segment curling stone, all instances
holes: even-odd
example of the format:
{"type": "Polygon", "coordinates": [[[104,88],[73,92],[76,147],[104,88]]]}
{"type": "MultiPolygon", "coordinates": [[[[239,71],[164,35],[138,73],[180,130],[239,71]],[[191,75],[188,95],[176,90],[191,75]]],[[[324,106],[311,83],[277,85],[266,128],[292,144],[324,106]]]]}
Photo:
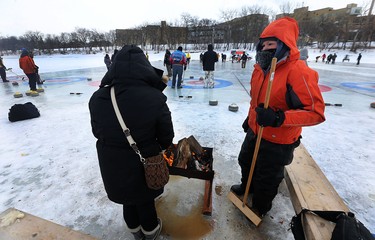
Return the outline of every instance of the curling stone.
{"type": "Polygon", "coordinates": [[[29,90],[25,92],[26,96],[30,96],[31,95],[31,91],[29,90]]]}
{"type": "Polygon", "coordinates": [[[372,102],[370,105],[371,108],[375,108],[375,102],[372,102]]]}
{"type": "Polygon", "coordinates": [[[210,100],[209,103],[209,105],[214,106],[218,105],[218,101],[216,100],[210,100]]]}
{"type": "Polygon", "coordinates": [[[37,92],[40,93],[40,92],[44,92],[44,89],[42,88],[37,88],[37,92]]]}
{"type": "Polygon", "coordinates": [[[30,96],[34,97],[39,96],[39,93],[36,91],[31,91],[30,94],[30,96]]]}
{"type": "Polygon", "coordinates": [[[237,112],[239,107],[234,103],[232,103],[232,104],[228,106],[228,110],[233,112],[237,112]]]}
{"type": "Polygon", "coordinates": [[[13,87],[14,86],[18,86],[19,85],[18,82],[12,82],[13,87]]]}
{"type": "Polygon", "coordinates": [[[190,76],[190,79],[194,79],[194,76],[190,76]]]}
{"type": "Polygon", "coordinates": [[[87,81],[92,81],[92,78],[87,78],[87,81]]]}
{"type": "Polygon", "coordinates": [[[204,79],[205,78],[201,77],[200,76],[199,81],[203,81],[204,79]]]}
{"type": "Polygon", "coordinates": [[[23,97],[23,94],[19,92],[15,92],[13,96],[16,98],[19,98],[23,97]]]}

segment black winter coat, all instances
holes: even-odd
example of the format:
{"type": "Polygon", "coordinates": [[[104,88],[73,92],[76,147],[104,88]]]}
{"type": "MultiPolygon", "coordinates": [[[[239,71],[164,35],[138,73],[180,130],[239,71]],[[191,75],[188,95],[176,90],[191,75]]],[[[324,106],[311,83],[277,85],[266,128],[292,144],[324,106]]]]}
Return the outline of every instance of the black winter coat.
{"type": "Polygon", "coordinates": [[[104,77],[99,89],[92,96],[89,103],[92,129],[94,136],[98,139],[96,145],[101,173],[106,191],[110,200],[122,204],[142,203],[144,201],[150,201],[162,193],[164,189],[152,190],[146,186],[143,167],[138,156],[130,146],[122,130],[114,111],[110,96],[110,86],[114,86],[118,105],[123,118],[144,158],[157,155],[162,149],[166,149],[172,142],[174,135],[171,114],[166,103],[167,99],[162,92],[166,85],[161,81],[162,71],[154,69],[146,58],[142,50],[137,47],[125,46],[118,53],[114,62],[104,77]]]}
{"type": "Polygon", "coordinates": [[[203,69],[203,71],[214,71],[215,69],[215,62],[219,61],[218,60],[217,52],[213,51],[213,47],[209,45],[208,49],[209,50],[205,52],[202,59],[203,69]]]}

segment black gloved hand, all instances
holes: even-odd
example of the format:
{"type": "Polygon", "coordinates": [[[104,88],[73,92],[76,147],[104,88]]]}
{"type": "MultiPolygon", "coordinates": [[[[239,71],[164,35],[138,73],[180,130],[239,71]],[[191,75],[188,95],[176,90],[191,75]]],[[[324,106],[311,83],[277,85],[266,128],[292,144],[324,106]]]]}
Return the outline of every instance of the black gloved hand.
{"type": "Polygon", "coordinates": [[[244,121],[242,125],[242,127],[245,133],[248,131],[249,127],[248,122],[249,118],[247,115],[247,117],[244,121]]]}
{"type": "Polygon", "coordinates": [[[184,71],[186,71],[187,65],[184,65],[184,71]]]}
{"type": "Polygon", "coordinates": [[[278,110],[276,111],[269,107],[270,108],[265,109],[263,103],[261,103],[254,109],[257,113],[257,115],[256,119],[258,124],[263,127],[271,126],[272,127],[280,127],[284,121],[285,119],[285,115],[283,111],[282,110],[278,110]]]}

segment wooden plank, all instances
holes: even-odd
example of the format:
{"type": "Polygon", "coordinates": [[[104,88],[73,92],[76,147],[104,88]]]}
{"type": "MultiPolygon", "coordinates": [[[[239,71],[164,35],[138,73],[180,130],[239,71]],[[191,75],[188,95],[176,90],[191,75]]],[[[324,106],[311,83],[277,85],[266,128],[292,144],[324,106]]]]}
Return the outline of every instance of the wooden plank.
{"type": "Polygon", "coordinates": [[[206,180],[205,182],[205,186],[204,199],[202,212],[204,215],[208,215],[211,216],[212,212],[212,180],[206,180]]]}
{"type": "Polygon", "coordinates": [[[253,212],[248,205],[245,205],[244,207],[243,203],[242,199],[241,199],[231,191],[230,190],[227,196],[230,201],[241,211],[249,218],[251,222],[253,222],[255,226],[257,226],[261,223],[262,219],[253,212]]]}
{"type": "Polygon", "coordinates": [[[97,239],[87,234],[82,233],[46,220],[32,215],[18,210],[13,208],[10,208],[0,214],[0,240],[23,240],[27,239],[38,240],[68,240],[97,240],[97,239]],[[18,215],[13,221],[8,219],[18,215]]]}
{"type": "MultiPolygon", "coordinates": [[[[288,187],[295,212],[298,213],[304,208],[312,210],[337,211],[349,211],[348,207],[345,204],[321,170],[302,144],[295,150],[295,155],[292,164],[291,164],[285,168],[285,180],[288,187]]],[[[308,240],[330,240],[335,224],[325,220],[312,214],[306,214],[304,217],[303,222],[306,238],[308,240]]]]}

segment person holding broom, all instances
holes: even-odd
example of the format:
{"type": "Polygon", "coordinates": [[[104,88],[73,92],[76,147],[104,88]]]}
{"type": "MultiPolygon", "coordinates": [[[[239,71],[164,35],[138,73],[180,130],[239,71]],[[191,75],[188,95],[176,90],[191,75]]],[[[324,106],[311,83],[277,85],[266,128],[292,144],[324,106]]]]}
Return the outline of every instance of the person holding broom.
{"type": "Polygon", "coordinates": [[[248,180],[258,132],[261,127],[263,128],[254,170],[249,188],[249,192],[252,197],[252,204],[251,208],[259,217],[263,217],[272,207],[272,202],[278,191],[278,187],[284,176],[284,167],[292,162],[294,149],[299,146],[301,137],[302,127],[316,125],[325,121],[324,111],[325,105],[318,84],[318,76],[317,72],[309,68],[301,58],[296,43],[300,32],[296,20],[285,16],[269,24],[262,33],[257,47],[256,62],[250,83],[251,87],[251,98],[248,116],[242,125],[246,134],[238,158],[238,162],[241,168],[241,184],[231,186],[231,191],[238,196],[245,194],[248,180]],[[264,107],[266,93],[270,71],[271,62],[274,56],[277,60],[268,107],[264,107]]]}
{"type": "Polygon", "coordinates": [[[23,71],[25,73],[29,80],[29,83],[30,91],[37,91],[36,85],[38,81],[38,76],[37,72],[38,68],[35,64],[33,60],[30,56],[30,52],[25,49],[22,49],[22,52],[19,59],[19,66],[23,71]]]}

